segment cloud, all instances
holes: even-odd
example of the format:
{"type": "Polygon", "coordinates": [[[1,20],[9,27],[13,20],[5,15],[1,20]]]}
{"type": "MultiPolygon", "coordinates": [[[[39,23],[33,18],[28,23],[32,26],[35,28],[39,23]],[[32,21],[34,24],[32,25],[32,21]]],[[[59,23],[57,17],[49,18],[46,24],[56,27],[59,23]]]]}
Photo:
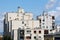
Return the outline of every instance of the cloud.
{"type": "Polygon", "coordinates": [[[57,14],[59,12],[55,11],[51,11],[47,12],[51,15],[54,15],[56,19],[58,16],[59,15],[60,15],[60,14],[57,14]]]}
{"type": "Polygon", "coordinates": [[[54,2],[56,0],[51,0],[49,1],[54,2]]]}
{"type": "Polygon", "coordinates": [[[56,10],[60,11],[60,7],[56,7],[56,10]]]}
{"type": "Polygon", "coordinates": [[[56,0],[50,0],[46,5],[45,7],[46,9],[47,10],[53,7],[56,2],[56,0]]]}

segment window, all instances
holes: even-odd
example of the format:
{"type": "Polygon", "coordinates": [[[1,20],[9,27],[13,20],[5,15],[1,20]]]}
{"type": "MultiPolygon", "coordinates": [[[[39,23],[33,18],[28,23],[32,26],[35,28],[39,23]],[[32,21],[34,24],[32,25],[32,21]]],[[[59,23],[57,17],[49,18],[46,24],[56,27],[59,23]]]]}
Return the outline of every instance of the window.
{"type": "Polygon", "coordinates": [[[51,27],[54,29],[54,26],[51,27]]]}
{"type": "Polygon", "coordinates": [[[31,30],[27,30],[27,33],[31,33],[31,30]]]}
{"type": "Polygon", "coordinates": [[[26,39],[31,39],[31,36],[27,36],[26,39]]]}
{"type": "Polygon", "coordinates": [[[36,31],[33,32],[36,34],[36,31]]]}
{"type": "Polygon", "coordinates": [[[40,27],[42,26],[40,25],[39,25],[40,27]]]}
{"type": "Polygon", "coordinates": [[[43,21],[45,21],[44,18],[43,21]]]}
{"type": "Polygon", "coordinates": [[[8,18],[11,19],[11,17],[8,18]]]}
{"type": "Polygon", "coordinates": [[[41,32],[42,31],[39,31],[39,35],[41,32]]]}
{"type": "Polygon", "coordinates": [[[41,36],[38,37],[41,38],[41,36]]]}
{"type": "Polygon", "coordinates": [[[22,21],[22,24],[24,24],[24,21],[22,21]]]}
{"type": "Polygon", "coordinates": [[[24,35],[24,30],[20,30],[20,35],[24,35]]]}
{"type": "Polygon", "coordinates": [[[51,29],[50,31],[52,31],[51,29]]]}
{"type": "Polygon", "coordinates": [[[26,24],[25,25],[26,27],[26,24]]]}
{"type": "Polygon", "coordinates": [[[45,27],[48,28],[48,26],[45,27]]]}
{"type": "Polygon", "coordinates": [[[34,39],[36,39],[36,36],[34,36],[34,39]]]}
{"type": "Polygon", "coordinates": [[[20,39],[24,39],[25,38],[21,36],[20,39]]]}
{"type": "Polygon", "coordinates": [[[53,21],[55,18],[53,15],[52,17],[53,21]]]}
{"type": "Polygon", "coordinates": [[[43,23],[45,20],[45,18],[43,18],[43,23]]]}
{"type": "Polygon", "coordinates": [[[31,32],[29,29],[27,32],[31,32]]]}
{"type": "Polygon", "coordinates": [[[44,30],[44,34],[48,34],[48,30],[44,30]]]}
{"type": "Polygon", "coordinates": [[[41,24],[41,20],[40,18],[40,22],[41,24]]]}

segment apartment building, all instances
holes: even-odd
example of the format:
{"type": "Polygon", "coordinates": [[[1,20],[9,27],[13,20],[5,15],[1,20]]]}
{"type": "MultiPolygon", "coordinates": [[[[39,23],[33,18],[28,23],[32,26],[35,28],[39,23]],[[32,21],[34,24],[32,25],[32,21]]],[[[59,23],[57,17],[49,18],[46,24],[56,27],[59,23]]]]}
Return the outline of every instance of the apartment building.
{"type": "Polygon", "coordinates": [[[40,28],[49,32],[50,34],[50,31],[54,30],[56,28],[55,25],[55,19],[54,15],[51,15],[47,13],[49,12],[43,11],[43,15],[42,13],[41,15],[37,16],[37,20],[39,20],[40,24],[39,23],[40,28]]]}
{"type": "MultiPolygon", "coordinates": [[[[36,31],[37,32],[38,30],[40,30],[40,27],[39,27],[39,20],[35,20],[33,19],[33,14],[28,12],[24,12],[24,9],[21,8],[18,8],[18,11],[17,12],[8,12],[5,14],[5,18],[4,18],[4,36],[7,36],[7,35],[10,36],[13,40],[27,40],[27,39],[34,40],[35,37],[34,37],[34,33],[36,31]],[[39,28],[37,31],[37,28],[39,28]],[[35,27],[36,29],[34,29],[35,27]],[[35,30],[35,31],[34,30],[35,30]],[[31,32],[31,33],[30,32],[31,32]],[[31,38],[31,39],[30,39],[31,38]]],[[[42,33],[41,34],[44,32],[41,29],[42,33]]],[[[36,34],[36,37],[37,37],[37,35],[39,35],[39,34],[36,34]]],[[[42,36],[41,36],[42,37],[42,36]]]]}
{"type": "Polygon", "coordinates": [[[18,8],[17,12],[8,12],[5,14],[4,23],[4,36],[8,36],[6,35],[10,36],[13,40],[44,40],[44,35],[47,34],[54,32],[52,31],[55,30],[55,17],[51,15],[50,16],[47,12],[43,12],[43,14],[38,16],[37,15],[37,20],[34,20],[33,18],[33,14],[30,12],[25,12],[24,9],[20,8],[18,8]]]}

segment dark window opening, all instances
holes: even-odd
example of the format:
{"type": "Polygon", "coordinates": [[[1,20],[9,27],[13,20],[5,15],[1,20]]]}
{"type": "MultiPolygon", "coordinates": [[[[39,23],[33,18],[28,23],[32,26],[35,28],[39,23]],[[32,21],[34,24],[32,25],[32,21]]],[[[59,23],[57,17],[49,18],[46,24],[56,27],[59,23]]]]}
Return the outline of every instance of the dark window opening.
{"type": "Polygon", "coordinates": [[[54,29],[54,26],[51,27],[54,29]]]}
{"type": "Polygon", "coordinates": [[[45,27],[48,28],[48,26],[45,27]]]}
{"type": "Polygon", "coordinates": [[[31,39],[31,36],[27,36],[26,39],[31,39]]]}
{"type": "Polygon", "coordinates": [[[24,39],[24,37],[20,37],[20,39],[24,39]]]}
{"type": "Polygon", "coordinates": [[[33,32],[36,33],[36,31],[33,32]]]}
{"type": "Polygon", "coordinates": [[[26,24],[25,25],[26,27],[26,24]]]}
{"type": "Polygon", "coordinates": [[[54,15],[53,17],[52,15],[52,19],[55,19],[54,15]]]}
{"type": "Polygon", "coordinates": [[[24,24],[24,21],[22,21],[22,24],[24,24]]]}
{"type": "Polygon", "coordinates": [[[48,30],[44,30],[44,34],[48,34],[48,30]]]}
{"type": "Polygon", "coordinates": [[[31,32],[29,29],[27,32],[31,32]]]}
{"type": "Polygon", "coordinates": [[[20,35],[24,35],[24,30],[20,30],[20,35]]]}
{"type": "Polygon", "coordinates": [[[43,21],[45,21],[44,18],[43,21]]]}
{"type": "Polygon", "coordinates": [[[38,32],[41,33],[41,31],[38,32]]]}
{"type": "Polygon", "coordinates": [[[40,22],[41,24],[41,20],[40,18],[40,22]]]}
{"type": "Polygon", "coordinates": [[[41,36],[38,37],[41,38],[41,36]]]}
{"type": "Polygon", "coordinates": [[[51,29],[50,31],[52,31],[51,29]]]}
{"type": "Polygon", "coordinates": [[[31,30],[28,30],[27,33],[31,33],[31,30]]]}
{"type": "Polygon", "coordinates": [[[34,39],[36,39],[36,36],[34,36],[34,39]]]}

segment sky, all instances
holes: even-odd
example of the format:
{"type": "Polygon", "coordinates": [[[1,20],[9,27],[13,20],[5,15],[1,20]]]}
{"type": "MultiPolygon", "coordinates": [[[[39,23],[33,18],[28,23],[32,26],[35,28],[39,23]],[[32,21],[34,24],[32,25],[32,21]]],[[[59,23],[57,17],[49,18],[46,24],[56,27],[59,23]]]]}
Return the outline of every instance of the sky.
{"type": "Polygon", "coordinates": [[[36,19],[36,15],[37,16],[43,13],[43,11],[48,11],[48,13],[55,16],[56,20],[56,24],[60,24],[60,17],[59,19],[60,15],[60,0],[0,0],[0,32],[3,32],[3,23],[4,13],[7,12],[13,12],[11,11],[16,12],[18,8],[18,6],[19,6],[25,10],[27,12],[32,12],[34,18],[36,19]]]}

